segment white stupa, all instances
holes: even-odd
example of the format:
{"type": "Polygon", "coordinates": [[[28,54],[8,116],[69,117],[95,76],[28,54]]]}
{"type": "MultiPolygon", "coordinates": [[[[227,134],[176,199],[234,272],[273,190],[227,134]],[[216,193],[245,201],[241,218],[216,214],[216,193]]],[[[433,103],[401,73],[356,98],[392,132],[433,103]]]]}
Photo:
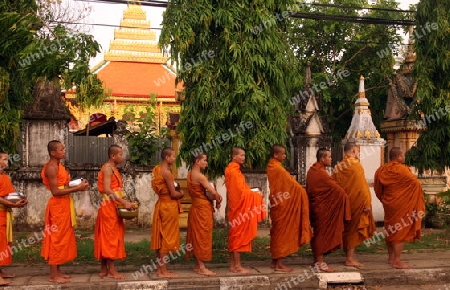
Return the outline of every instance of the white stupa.
{"type": "Polygon", "coordinates": [[[372,184],[374,179],[374,175],[376,171],[384,162],[385,146],[386,142],[381,136],[373,123],[368,100],[365,95],[364,82],[364,77],[360,76],[359,96],[355,103],[355,109],[351,124],[344,139],[342,141],[343,146],[348,142],[353,142],[360,148],[360,154],[359,158],[362,166],[364,167],[365,176],[370,188],[372,200],[372,209],[375,221],[383,221],[384,217],[384,211],[381,203],[375,195],[372,184]]]}
{"type": "Polygon", "coordinates": [[[364,77],[360,76],[359,96],[355,103],[355,109],[351,124],[348,130],[343,142],[346,143],[347,141],[361,143],[374,143],[384,145],[386,141],[382,138],[380,138],[380,134],[373,123],[370,109],[369,108],[369,102],[365,95],[364,82],[364,77]]]}

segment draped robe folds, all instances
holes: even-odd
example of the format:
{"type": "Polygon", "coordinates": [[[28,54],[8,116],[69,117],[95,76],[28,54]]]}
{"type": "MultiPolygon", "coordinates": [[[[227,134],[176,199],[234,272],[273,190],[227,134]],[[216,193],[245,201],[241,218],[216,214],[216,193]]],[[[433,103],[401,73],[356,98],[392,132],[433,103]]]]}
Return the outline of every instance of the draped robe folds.
{"type": "Polygon", "coordinates": [[[323,164],[316,162],[309,170],[307,174],[306,185],[306,190],[309,198],[310,210],[310,219],[313,230],[313,237],[311,241],[311,245],[314,255],[318,256],[332,252],[342,247],[343,243],[342,235],[344,228],[344,222],[350,221],[351,217],[351,213],[350,204],[346,193],[327,172],[323,164]]]}
{"type": "Polygon", "coordinates": [[[188,220],[187,239],[186,244],[192,244],[192,251],[186,251],[186,257],[188,258],[192,252],[196,259],[202,261],[208,261],[212,260],[212,240],[213,218],[213,202],[209,201],[205,193],[205,188],[200,184],[191,183],[191,172],[189,172],[187,176],[187,181],[188,191],[192,201],[192,205],[189,211],[188,220]]]}
{"type": "MultiPolygon", "coordinates": [[[[94,234],[94,257],[99,260],[106,259],[124,259],[126,256],[124,241],[125,227],[123,219],[118,216],[116,206],[117,201],[113,201],[105,194],[104,187],[104,178],[103,169],[107,166],[107,162],[102,168],[98,175],[98,189],[101,194],[102,192],[102,202],[98,211],[94,234]]],[[[122,179],[117,168],[114,168],[114,173],[111,177],[110,189],[114,191],[121,190],[123,186],[122,183],[122,179]]],[[[109,169],[113,170],[111,166],[109,169]]]]}
{"type": "Polygon", "coordinates": [[[345,224],[343,234],[344,250],[352,249],[359,245],[365,240],[373,236],[373,234],[376,228],[371,208],[371,195],[369,187],[365,177],[364,170],[357,158],[351,157],[344,157],[344,159],[335,166],[332,177],[346,192],[350,202],[351,212],[351,221],[345,224]],[[363,212],[366,209],[370,209],[370,211],[363,212]]]}
{"type": "Polygon", "coordinates": [[[421,238],[421,226],[422,218],[425,214],[425,205],[423,189],[417,177],[413,175],[409,168],[405,165],[401,163],[393,161],[381,166],[375,173],[374,187],[376,195],[383,205],[385,214],[384,221],[384,231],[386,244],[393,245],[405,242],[411,242],[421,238]]]}
{"type": "Polygon", "coordinates": [[[260,193],[251,191],[251,187],[245,183],[245,178],[240,169],[240,165],[235,162],[230,162],[225,170],[225,183],[227,191],[228,213],[227,213],[230,226],[228,236],[229,252],[251,252],[252,247],[251,243],[253,238],[257,236],[257,223],[264,219],[266,216],[266,208],[264,204],[260,193]]]}
{"type": "Polygon", "coordinates": [[[269,183],[270,193],[269,197],[270,203],[269,208],[272,225],[270,231],[271,238],[270,245],[271,254],[273,259],[278,259],[297,252],[300,247],[310,242],[312,234],[309,217],[309,204],[308,197],[305,190],[283,167],[280,161],[271,158],[267,167],[267,174],[269,183]]]}
{"type": "MultiPolygon", "coordinates": [[[[12,255],[9,250],[9,247],[11,247],[12,243],[11,241],[8,241],[8,230],[12,231],[13,230],[8,228],[12,226],[11,221],[11,214],[10,209],[2,205],[0,211],[0,252],[7,255],[0,255],[0,266],[3,266],[12,264],[12,255]],[[10,215],[9,220],[8,215],[10,215]],[[10,224],[8,227],[8,223],[10,224]]],[[[0,197],[6,197],[6,195],[15,191],[10,179],[9,179],[8,175],[3,172],[0,175],[0,197]]]]}
{"type": "MultiPolygon", "coordinates": [[[[152,186],[159,198],[155,206],[153,217],[151,240],[151,250],[159,250],[160,253],[165,254],[179,250],[180,246],[179,215],[180,212],[182,212],[180,200],[172,199],[169,189],[161,173],[161,165],[157,165],[152,172],[153,179],[152,180],[152,186]]],[[[171,182],[174,182],[173,176],[171,182]]]]}
{"type": "MultiPolygon", "coordinates": [[[[73,260],[77,255],[77,250],[75,236],[72,221],[71,198],[68,194],[64,196],[51,196],[48,202],[46,210],[45,227],[46,230],[42,245],[41,255],[46,261],[47,259],[49,265],[59,265],[73,260]]],[[[58,166],[57,185],[60,188],[67,186],[70,180],[69,174],[60,162],[58,166]]],[[[47,162],[41,171],[41,175],[43,182],[48,189],[50,189],[49,180],[45,175],[45,171],[48,164],[47,162]]]]}

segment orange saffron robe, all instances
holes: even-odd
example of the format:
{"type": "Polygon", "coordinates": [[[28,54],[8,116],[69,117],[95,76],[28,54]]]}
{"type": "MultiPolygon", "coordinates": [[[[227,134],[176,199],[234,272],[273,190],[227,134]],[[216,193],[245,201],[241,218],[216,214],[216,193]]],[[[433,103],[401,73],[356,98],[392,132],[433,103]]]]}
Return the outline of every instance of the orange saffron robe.
{"type": "Polygon", "coordinates": [[[343,235],[344,249],[352,249],[359,245],[365,240],[373,236],[376,228],[371,208],[371,195],[369,187],[365,177],[364,170],[361,164],[357,158],[345,156],[343,160],[336,165],[332,176],[337,182],[346,192],[350,202],[351,212],[351,221],[345,224],[343,235]],[[371,209],[367,212],[364,212],[364,209],[371,209]]]}
{"type": "MultiPolygon", "coordinates": [[[[13,242],[8,241],[7,232],[7,216],[9,208],[4,207],[0,211],[0,266],[3,266],[12,264],[12,252],[9,250],[13,242]]],[[[0,174],[0,196],[3,197],[15,191],[10,179],[6,173],[2,172],[0,174]]]]}
{"type": "Polygon", "coordinates": [[[345,221],[350,221],[351,217],[350,205],[348,199],[347,194],[327,172],[324,166],[317,162],[308,170],[306,184],[306,190],[309,198],[310,210],[310,218],[314,236],[311,241],[311,245],[314,255],[317,256],[332,252],[342,247],[343,241],[342,236],[345,221]]]}
{"type": "MultiPolygon", "coordinates": [[[[161,173],[161,165],[157,165],[152,172],[152,187],[159,197],[154,209],[153,218],[150,250],[159,250],[160,253],[165,254],[177,251],[180,247],[179,215],[182,210],[180,201],[172,198],[168,187],[161,173]]],[[[174,182],[173,176],[171,182],[174,182]]]]}
{"type": "Polygon", "coordinates": [[[305,190],[286,170],[278,160],[271,158],[267,167],[267,173],[270,191],[269,198],[270,202],[269,206],[270,216],[272,224],[270,231],[271,236],[270,245],[271,254],[273,259],[277,259],[285,257],[292,253],[296,253],[301,246],[309,243],[312,236],[309,217],[309,204],[308,197],[305,190]]]}
{"type": "MultiPolygon", "coordinates": [[[[107,258],[112,260],[119,259],[123,259],[126,257],[124,241],[125,227],[123,219],[117,215],[116,202],[110,199],[104,192],[104,175],[102,170],[108,164],[104,164],[98,175],[98,189],[101,194],[102,192],[102,202],[98,211],[94,234],[94,257],[100,260],[107,258]]],[[[122,179],[117,168],[115,168],[114,173],[111,177],[111,182],[110,187],[113,191],[122,189],[122,179]]]]}
{"type": "Polygon", "coordinates": [[[386,244],[393,245],[405,242],[410,242],[421,238],[421,226],[422,218],[425,214],[425,205],[423,189],[418,179],[405,164],[393,161],[382,166],[375,172],[374,186],[375,192],[378,198],[383,204],[385,215],[384,220],[385,236],[386,244]]]}
{"type": "MultiPolygon", "coordinates": [[[[200,184],[191,183],[191,172],[189,172],[187,176],[187,183],[189,195],[191,196],[192,201],[192,205],[189,211],[188,220],[187,239],[186,244],[192,244],[192,252],[196,259],[202,261],[208,261],[212,260],[212,240],[213,218],[213,202],[208,199],[205,193],[205,188],[200,184]]],[[[187,259],[189,259],[191,252],[187,251],[186,254],[187,259]]]]}
{"type": "Polygon", "coordinates": [[[260,193],[251,191],[250,186],[245,182],[245,178],[240,169],[240,165],[235,162],[230,162],[225,170],[225,183],[227,191],[228,214],[228,221],[230,225],[228,236],[228,244],[230,252],[251,252],[252,246],[251,242],[257,235],[257,223],[264,219],[266,216],[266,208],[263,202],[262,196],[260,193]]]}
{"type": "MultiPolygon", "coordinates": [[[[70,197],[67,195],[63,196],[51,196],[48,202],[46,210],[45,229],[53,229],[50,231],[46,231],[43,241],[41,255],[44,259],[48,261],[49,265],[60,265],[73,260],[77,255],[77,250],[75,237],[71,219],[70,197]]],[[[58,187],[68,186],[70,179],[69,174],[60,162],[58,166],[57,183],[58,187]]],[[[41,171],[41,175],[44,185],[50,190],[49,181],[45,175],[45,171],[48,164],[47,162],[41,171]]]]}

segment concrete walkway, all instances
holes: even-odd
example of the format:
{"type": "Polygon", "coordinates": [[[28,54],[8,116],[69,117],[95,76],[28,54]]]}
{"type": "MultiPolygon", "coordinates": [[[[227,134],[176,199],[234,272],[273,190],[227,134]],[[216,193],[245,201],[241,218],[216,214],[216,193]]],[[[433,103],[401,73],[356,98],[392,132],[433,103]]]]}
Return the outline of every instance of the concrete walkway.
{"type": "MultiPolygon", "coordinates": [[[[63,272],[73,276],[71,284],[58,285],[48,282],[48,266],[37,265],[23,266],[10,266],[3,268],[6,272],[18,275],[10,285],[0,288],[5,289],[127,289],[218,289],[223,290],[246,289],[270,290],[307,289],[324,289],[332,284],[326,284],[330,277],[317,277],[315,268],[311,267],[312,258],[288,257],[285,262],[296,270],[290,274],[276,272],[270,268],[268,261],[258,261],[244,262],[243,265],[252,271],[250,275],[236,275],[228,270],[229,264],[208,264],[206,266],[219,274],[215,277],[207,277],[199,275],[193,272],[194,263],[169,265],[169,269],[173,270],[180,277],[173,279],[159,279],[151,268],[152,261],[148,261],[148,265],[136,266],[118,267],[119,271],[127,276],[127,280],[116,280],[98,277],[99,266],[62,266],[63,272]]],[[[357,255],[358,259],[366,266],[361,269],[343,266],[344,257],[325,257],[326,262],[337,271],[339,277],[345,277],[341,281],[342,285],[348,284],[349,279],[362,278],[363,282],[359,288],[337,288],[341,289],[382,289],[390,290],[397,289],[450,290],[450,250],[426,253],[404,254],[404,261],[411,265],[414,269],[403,270],[393,269],[387,262],[387,255],[357,255]]],[[[137,242],[149,237],[149,232],[127,232],[126,241],[137,242]]],[[[268,230],[261,230],[260,236],[268,235],[268,230]]]]}

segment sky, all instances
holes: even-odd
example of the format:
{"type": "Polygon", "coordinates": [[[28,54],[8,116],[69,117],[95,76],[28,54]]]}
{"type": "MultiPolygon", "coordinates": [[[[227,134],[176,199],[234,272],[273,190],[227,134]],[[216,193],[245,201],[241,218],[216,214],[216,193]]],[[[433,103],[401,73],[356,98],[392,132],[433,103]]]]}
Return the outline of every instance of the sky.
{"type": "MultiPolygon", "coordinates": [[[[123,11],[126,9],[126,5],[113,3],[75,1],[76,5],[90,5],[92,10],[90,16],[85,21],[86,23],[95,24],[119,25],[123,15],[123,11]]],[[[114,37],[114,27],[91,25],[88,29],[87,33],[92,34],[102,47],[102,52],[90,61],[91,68],[103,60],[103,53],[108,51],[110,42],[114,37]]],[[[143,10],[147,12],[147,20],[151,20],[151,27],[155,29],[158,39],[165,8],[159,8],[155,7],[143,6],[143,10]]],[[[415,4],[419,2],[419,0],[397,0],[400,4],[400,8],[405,10],[408,9],[410,4],[415,4]]],[[[74,0],[65,0],[69,2],[74,0]]]]}

